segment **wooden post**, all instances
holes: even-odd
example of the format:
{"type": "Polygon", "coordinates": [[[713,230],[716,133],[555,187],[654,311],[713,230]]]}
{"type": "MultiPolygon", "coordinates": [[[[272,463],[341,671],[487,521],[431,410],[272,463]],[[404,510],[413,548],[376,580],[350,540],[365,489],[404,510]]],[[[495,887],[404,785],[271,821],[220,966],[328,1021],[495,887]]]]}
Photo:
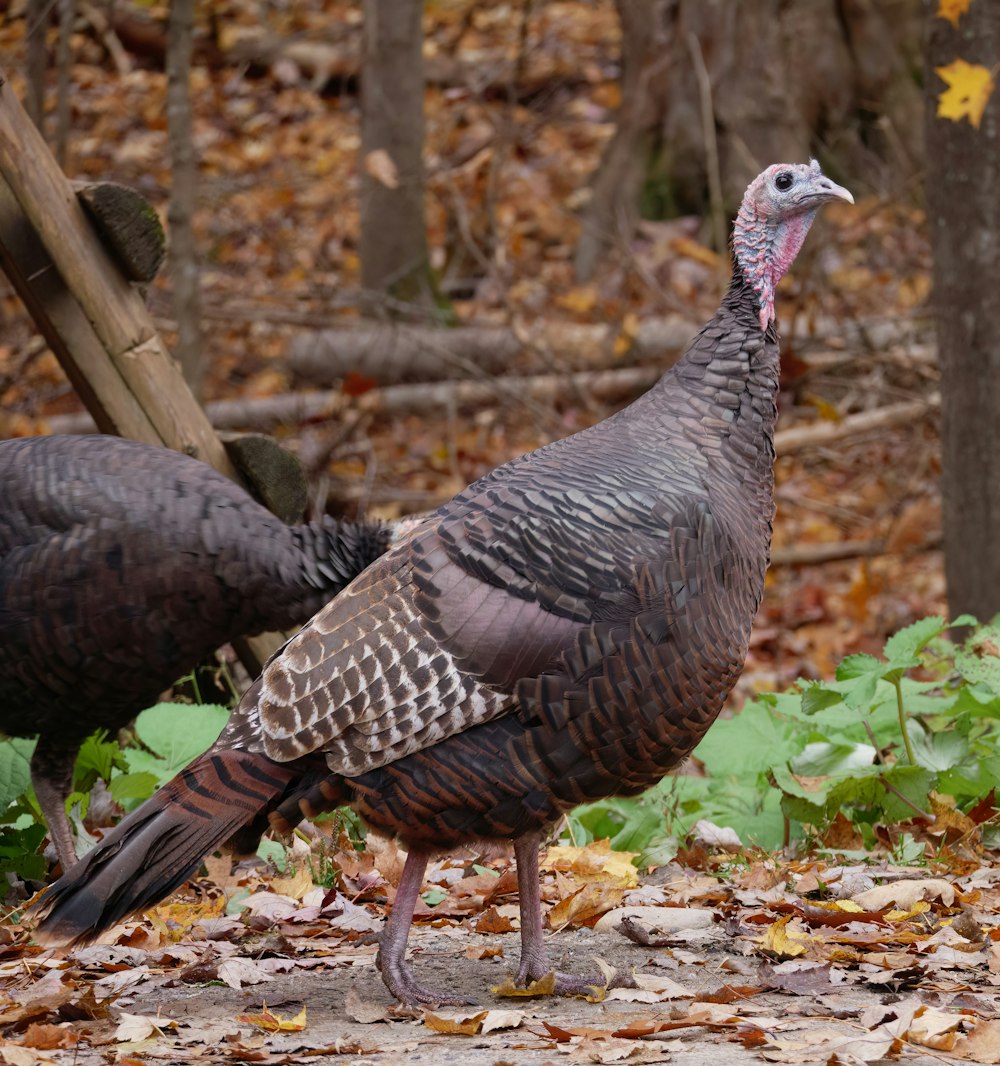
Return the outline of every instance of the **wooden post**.
{"type": "MultiPolygon", "coordinates": [[[[237,482],[242,481],[225,448],[156,331],[139,292],[129,284],[91,226],[75,192],[0,71],[0,263],[101,431],[167,447],[202,459],[237,482]]],[[[252,676],[285,638],[274,633],[239,641],[240,655],[252,676]]]]}
{"type": "Polygon", "coordinates": [[[224,448],[158,334],[138,292],[125,279],[91,227],[73,189],[0,70],[0,261],[101,430],[165,446],[199,457],[230,477],[239,480],[224,448]]]}

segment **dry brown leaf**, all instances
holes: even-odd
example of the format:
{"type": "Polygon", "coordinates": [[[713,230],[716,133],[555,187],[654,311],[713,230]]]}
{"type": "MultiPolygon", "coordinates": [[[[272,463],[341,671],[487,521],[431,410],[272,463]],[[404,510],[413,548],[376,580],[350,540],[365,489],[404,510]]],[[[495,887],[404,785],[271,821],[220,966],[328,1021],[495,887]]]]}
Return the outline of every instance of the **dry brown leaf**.
{"type": "Polygon", "coordinates": [[[238,1015],[236,1020],[241,1023],[249,1024],[261,1029],[266,1032],[297,1032],[306,1029],[306,1006],[293,1018],[284,1017],[269,1010],[264,1002],[259,1013],[249,1013],[238,1015]]]}
{"type": "Polygon", "coordinates": [[[947,906],[951,906],[955,898],[955,889],[949,882],[936,878],[903,880],[884,885],[853,895],[851,899],[865,910],[871,912],[882,911],[894,905],[897,910],[911,912],[918,901],[939,899],[947,906]]]}
{"type": "Polygon", "coordinates": [[[490,906],[478,919],[475,926],[476,932],[494,934],[510,932],[514,930],[514,926],[510,918],[499,914],[495,906],[490,906]]]}
{"type": "Polygon", "coordinates": [[[532,982],[525,988],[521,988],[514,985],[513,981],[509,976],[498,985],[491,988],[493,994],[504,997],[519,998],[550,996],[555,994],[555,988],[556,976],[554,971],[551,971],[539,979],[532,982]]]}
{"type": "Polygon", "coordinates": [[[374,179],[387,188],[396,190],[400,184],[397,166],[388,151],[384,149],[377,149],[364,156],[364,170],[374,179]]]}
{"type": "Polygon", "coordinates": [[[50,1050],[71,1047],[79,1040],[79,1035],[67,1026],[43,1023],[31,1023],[25,1031],[20,1041],[21,1045],[41,1050],[50,1050]]]}
{"type": "Polygon", "coordinates": [[[114,1039],[120,1043],[132,1043],[145,1040],[153,1035],[163,1035],[164,1030],[178,1028],[178,1022],[172,1019],[148,1015],[140,1015],[123,1012],[119,1016],[119,1022],[114,1034],[114,1039]]]}
{"type": "Polygon", "coordinates": [[[624,895],[624,889],[595,883],[585,885],[566,898],[558,902],[548,913],[548,920],[550,928],[557,930],[570,926],[578,926],[592,924],[603,914],[618,907],[621,903],[624,895]]]}
{"type": "Polygon", "coordinates": [[[807,950],[807,944],[815,938],[797,928],[789,928],[789,923],[795,920],[794,916],[790,915],[780,919],[769,926],[762,936],[754,939],[765,950],[780,957],[793,958],[804,954],[807,950]]]}
{"type": "Polygon", "coordinates": [[[582,847],[558,846],[550,847],[540,865],[542,869],[567,873],[585,882],[600,881],[626,889],[638,886],[638,872],[632,861],[639,853],[612,851],[607,838],[582,847]]]}
{"type": "Polygon", "coordinates": [[[502,957],[504,953],[502,947],[497,946],[475,945],[468,945],[465,950],[465,956],[470,959],[477,960],[502,957]]]}
{"type": "Polygon", "coordinates": [[[344,1008],[345,1014],[352,1020],[361,1024],[371,1024],[390,1021],[390,1017],[387,1006],[368,999],[363,999],[355,989],[351,988],[345,997],[344,1008]]]}
{"type": "Polygon", "coordinates": [[[970,1033],[958,1037],[950,1051],[951,1055],[957,1058],[977,1063],[994,1064],[1000,1063],[1000,1020],[988,1020],[980,1019],[970,1033]]]}

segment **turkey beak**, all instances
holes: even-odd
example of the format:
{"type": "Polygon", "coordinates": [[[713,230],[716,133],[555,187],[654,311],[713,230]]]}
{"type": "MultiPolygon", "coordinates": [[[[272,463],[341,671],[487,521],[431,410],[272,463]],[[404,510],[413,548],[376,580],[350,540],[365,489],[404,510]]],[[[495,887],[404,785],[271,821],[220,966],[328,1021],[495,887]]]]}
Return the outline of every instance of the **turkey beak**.
{"type": "Polygon", "coordinates": [[[825,176],[821,175],[812,179],[806,194],[807,198],[814,201],[825,202],[840,199],[852,204],[855,202],[852,194],[844,187],[838,185],[825,176]]]}

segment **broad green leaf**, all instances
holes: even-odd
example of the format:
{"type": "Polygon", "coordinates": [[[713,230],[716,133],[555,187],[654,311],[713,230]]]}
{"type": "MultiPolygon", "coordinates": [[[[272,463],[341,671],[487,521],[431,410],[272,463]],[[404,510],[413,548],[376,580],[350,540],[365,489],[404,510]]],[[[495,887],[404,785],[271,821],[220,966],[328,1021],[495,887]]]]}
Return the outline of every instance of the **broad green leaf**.
{"type": "Polygon", "coordinates": [[[910,665],[928,643],[947,628],[945,620],[940,617],[934,616],[919,620],[899,631],[887,640],[884,650],[885,655],[891,664],[899,666],[910,665]]]}
{"type": "Polygon", "coordinates": [[[113,777],[108,787],[113,798],[120,804],[124,801],[137,799],[144,800],[150,797],[159,783],[160,779],[156,774],[145,772],[119,774],[113,777]]]}
{"type": "Polygon", "coordinates": [[[844,776],[860,771],[865,773],[875,760],[876,750],[869,744],[864,743],[848,744],[836,744],[828,742],[815,742],[806,745],[805,749],[791,761],[790,768],[794,774],[806,777],[844,776]]]}
{"type": "Polygon", "coordinates": [[[955,664],[960,673],[969,681],[988,685],[996,694],[1000,695],[1000,627],[993,625],[986,625],[975,631],[955,654],[955,664]]]}
{"type": "Polygon", "coordinates": [[[801,700],[801,710],[806,715],[812,715],[827,708],[843,702],[843,694],[820,682],[814,682],[804,689],[801,700]]]}
{"type": "Polygon", "coordinates": [[[746,776],[764,772],[786,761],[800,750],[803,742],[796,738],[790,724],[776,720],[766,707],[756,702],[749,702],[734,717],[717,721],[694,751],[694,755],[703,763],[710,774],[717,777],[746,776]]]}
{"type": "Polygon", "coordinates": [[[968,756],[970,748],[968,740],[955,730],[937,733],[929,733],[923,729],[919,721],[913,719],[909,724],[909,734],[917,763],[927,769],[935,771],[943,771],[957,766],[968,756]]]}
{"type": "MultiPolygon", "coordinates": [[[[215,705],[197,705],[162,703],[142,712],[136,720],[135,731],[142,743],[162,758],[171,774],[176,773],[196,757],[204,753],[216,740],[227,722],[229,713],[226,708],[215,705]]],[[[137,767],[129,752],[130,769],[153,769],[150,767],[137,767]]]]}
{"type": "Polygon", "coordinates": [[[881,801],[885,819],[891,821],[908,821],[917,815],[914,807],[924,812],[928,811],[929,805],[928,797],[936,782],[936,774],[919,766],[908,766],[898,765],[885,771],[883,779],[891,785],[910,802],[911,806],[897,795],[885,789],[881,801]]]}
{"type": "Polygon", "coordinates": [[[846,681],[871,676],[881,677],[882,672],[886,669],[887,664],[873,656],[866,654],[856,654],[844,658],[836,669],[836,677],[838,681],[846,681]]]}
{"type": "Polygon", "coordinates": [[[30,787],[30,762],[36,742],[22,738],[0,739],[0,810],[4,809],[30,787]]]}

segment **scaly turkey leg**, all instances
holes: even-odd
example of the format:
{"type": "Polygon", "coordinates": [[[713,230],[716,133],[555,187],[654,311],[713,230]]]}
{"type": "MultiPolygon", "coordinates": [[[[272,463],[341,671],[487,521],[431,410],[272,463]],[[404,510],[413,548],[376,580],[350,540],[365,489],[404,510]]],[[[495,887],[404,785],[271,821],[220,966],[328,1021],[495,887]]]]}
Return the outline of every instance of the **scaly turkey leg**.
{"type": "MultiPolygon", "coordinates": [[[[539,874],[539,850],[541,835],[532,831],[515,839],[514,846],[518,881],[522,952],[515,984],[519,987],[525,987],[547,975],[551,970],[542,922],[539,874]]],[[[634,981],[630,975],[616,975],[609,985],[601,974],[584,977],[555,972],[555,994],[593,996],[611,987],[634,987],[634,981]]]]}
{"type": "Polygon", "coordinates": [[[389,990],[401,1003],[408,1005],[468,1005],[474,1001],[455,994],[440,992],[418,984],[404,958],[414,910],[430,855],[428,851],[409,850],[390,915],[381,936],[376,963],[389,990]]]}
{"type": "Polygon", "coordinates": [[[38,740],[31,762],[31,779],[38,802],[47,822],[50,838],[55,848],[64,873],[77,863],[74,837],[66,811],[65,802],[72,789],[74,768],[78,749],[66,750],[42,736],[38,740]]]}

